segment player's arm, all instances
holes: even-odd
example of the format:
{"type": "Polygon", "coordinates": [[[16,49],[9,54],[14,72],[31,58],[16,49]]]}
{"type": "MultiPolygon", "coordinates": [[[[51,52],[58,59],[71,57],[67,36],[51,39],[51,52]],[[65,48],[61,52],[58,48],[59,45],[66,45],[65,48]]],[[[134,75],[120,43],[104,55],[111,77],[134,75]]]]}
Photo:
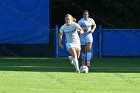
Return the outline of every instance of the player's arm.
{"type": "Polygon", "coordinates": [[[62,26],[60,29],[60,32],[58,38],[59,47],[63,49],[64,47],[62,43],[63,30],[62,26]]]}
{"type": "Polygon", "coordinates": [[[94,32],[96,28],[96,25],[93,19],[92,22],[93,20],[92,24],[93,24],[91,28],[91,33],[93,33],[94,32]]]}
{"type": "Polygon", "coordinates": [[[63,33],[59,33],[58,39],[59,45],[59,47],[63,49],[64,48],[62,42],[61,44],[62,40],[62,37],[63,33]]]}
{"type": "Polygon", "coordinates": [[[78,32],[80,32],[80,34],[84,34],[84,32],[82,28],[81,28],[79,24],[76,23],[76,27],[78,32]]]}
{"type": "Polygon", "coordinates": [[[93,33],[94,32],[96,28],[96,24],[94,24],[93,26],[92,24],[91,33],[93,33]]]}

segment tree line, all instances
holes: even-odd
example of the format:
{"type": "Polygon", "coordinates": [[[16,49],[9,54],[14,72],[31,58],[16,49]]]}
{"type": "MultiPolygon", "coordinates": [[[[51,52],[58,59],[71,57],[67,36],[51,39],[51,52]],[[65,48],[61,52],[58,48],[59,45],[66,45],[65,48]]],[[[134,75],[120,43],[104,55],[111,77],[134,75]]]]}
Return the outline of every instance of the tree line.
{"type": "Polygon", "coordinates": [[[82,11],[85,9],[89,11],[90,12],[90,16],[93,17],[96,22],[97,25],[102,25],[104,29],[105,28],[140,28],[140,8],[140,0],[51,0],[51,25],[53,28],[55,24],[58,24],[60,27],[64,22],[64,18],[65,14],[70,13],[78,20],[82,18],[82,11]]]}

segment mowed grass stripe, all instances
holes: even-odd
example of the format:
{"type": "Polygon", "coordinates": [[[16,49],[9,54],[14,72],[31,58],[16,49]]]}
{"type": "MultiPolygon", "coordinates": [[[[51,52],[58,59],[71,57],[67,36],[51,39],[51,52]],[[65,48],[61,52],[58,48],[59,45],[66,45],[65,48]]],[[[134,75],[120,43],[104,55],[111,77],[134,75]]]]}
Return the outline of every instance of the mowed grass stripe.
{"type": "Polygon", "coordinates": [[[69,62],[70,61],[66,58],[42,58],[37,59],[39,58],[34,59],[30,58],[26,59],[27,58],[21,59],[23,58],[13,59],[1,58],[0,61],[0,92],[11,93],[139,93],[140,89],[139,90],[140,84],[140,59],[138,58],[113,58],[93,59],[92,62],[92,68],[91,66],[90,71],[88,74],[82,73],[81,74],[75,73],[75,71],[73,67],[69,62]]]}

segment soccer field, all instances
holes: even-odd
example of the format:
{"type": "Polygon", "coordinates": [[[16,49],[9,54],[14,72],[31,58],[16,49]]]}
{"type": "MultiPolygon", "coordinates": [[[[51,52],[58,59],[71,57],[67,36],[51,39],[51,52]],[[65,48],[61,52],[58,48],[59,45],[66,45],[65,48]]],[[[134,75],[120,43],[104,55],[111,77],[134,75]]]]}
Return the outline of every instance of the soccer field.
{"type": "Polygon", "coordinates": [[[66,58],[57,58],[59,59],[53,58],[0,58],[0,93],[139,93],[140,91],[140,58],[111,58],[93,59],[92,62],[92,66],[89,73],[87,74],[83,73],[77,74],[79,73],[75,73],[75,71],[73,67],[69,62],[70,61],[66,58]]]}

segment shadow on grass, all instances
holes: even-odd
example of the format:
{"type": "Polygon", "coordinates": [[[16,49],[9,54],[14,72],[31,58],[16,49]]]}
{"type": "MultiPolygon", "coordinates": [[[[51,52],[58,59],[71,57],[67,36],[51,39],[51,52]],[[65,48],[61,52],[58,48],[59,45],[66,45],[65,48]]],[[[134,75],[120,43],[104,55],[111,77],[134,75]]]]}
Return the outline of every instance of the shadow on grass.
{"type": "MultiPolygon", "coordinates": [[[[75,71],[74,67],[70,64],[68,59],[64,58],[58,58],[60,59],[52,58],[1,58],[0,61],[0,71],[21,71],[38,72],[73,72],[75,71]]],[[[90,68],[90,72],[97,72],[101,73],[105,72],[110,73],[140,73],[140,58],[104,58],[100,59],[93,59],[92,62],[92,67],[90,68]]]]}

